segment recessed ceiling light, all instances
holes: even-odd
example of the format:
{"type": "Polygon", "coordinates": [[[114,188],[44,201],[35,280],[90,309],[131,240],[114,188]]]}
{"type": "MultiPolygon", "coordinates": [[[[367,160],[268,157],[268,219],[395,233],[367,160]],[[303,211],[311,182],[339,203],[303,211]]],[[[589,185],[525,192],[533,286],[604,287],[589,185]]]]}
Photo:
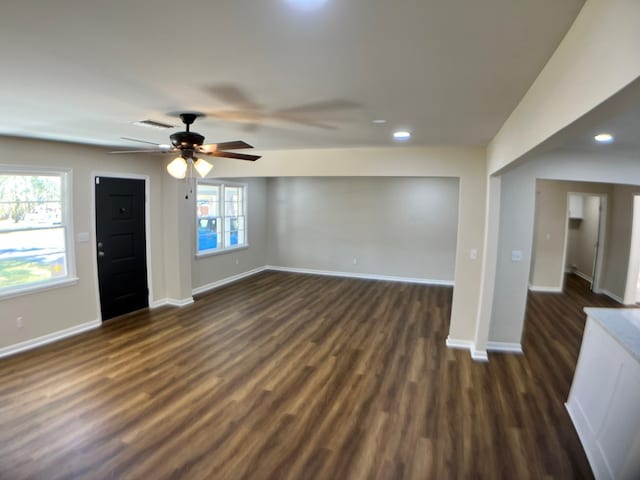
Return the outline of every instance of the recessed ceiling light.
{"type": "Polygon", "coordinates": [[[374,124],[386,124],[387,121],[383,119],[376,119],[371,122],[374,124]]]}
{"type": "Polygon", "coordinates": [[[397,131],[393,133],[393,136],[395,140],[402,141],[408,140],[411,136],[411,132],[402,130],[401,131],[397,131]]]}
{"type": "Polygon", "coordinates": [[[595,140],[600,143],[612,143],[614,140],[614,136],[608,133],[600,133],[594,137],[595,140]]]}
{"type": "Polygon", "coordinates": [[[302,10],[311,11],[319,9],[325,5],[328,0],[286,0],[289,4],[298,9],[302,10]]]}

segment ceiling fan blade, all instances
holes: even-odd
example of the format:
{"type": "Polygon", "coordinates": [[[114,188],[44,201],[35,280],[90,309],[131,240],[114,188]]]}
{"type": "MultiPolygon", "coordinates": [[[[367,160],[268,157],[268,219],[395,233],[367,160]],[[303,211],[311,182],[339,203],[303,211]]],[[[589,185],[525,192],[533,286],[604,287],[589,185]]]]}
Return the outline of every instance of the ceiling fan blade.
{"type": "Polygon", "coordinates": [[[359,103],[347,100],[336,99],[336,100],[321,101],[302,104],[287,108],[277,110],[276,114],[302,114],[319,113],[342,110],[352,109],[362,107],[359,103]]]}
{"type": "Polygon", "coordinates": [[[209,150],[213,151],[218,150],[229,150],[246,149],[253,148],[253,146],[243,141],[239,140],[238,141],[220,142],[222,143],[202,145],[202,146],[206,151],[209,146],[209,150]]]}
{"type": "Polygon", "coordinates": [[[153,142],[137,139],[126,137],[119,137],[124,140],[137,142],[142,143],[150,144],[153,145],[160,146],[161,144],[153,142]]]}
{"type": "Polygon", "coordinates": [[[209,88],[210,93],[220,100],[243,110],[260,110],[262,107],[239,88],[230,84],[223,84],[219,85],[214,85],[209,88]]]}
{"type": "Polygon", "coordinates": [[[170,153],[170,151],[163,151],[156,149],[148,149],[150,150],[143,149],[140,149],[136,150],[125,150],[111,151],[108,153],[113,154],[121,154],[140,153],[170,153]]]}
{"type": "Polygon", "coordinates": [[[288,122],[311,127],[318,128],[326,130],[334,130],[338,129],[335,126],[324,123],[311,120],[307,118],[303,118],[296,116],[286,114],[282,114],[276,115],[274,114],[272,118],[282,121],[288,122]]]}
{"type": "Polygon", "coordinates": [[[262,156],[244,154],[240,153],[221,151],[215,151],[207,154],[208,155],[218,157],[232,158],[237,159],[251,161],[255,161],[262,156]]]}

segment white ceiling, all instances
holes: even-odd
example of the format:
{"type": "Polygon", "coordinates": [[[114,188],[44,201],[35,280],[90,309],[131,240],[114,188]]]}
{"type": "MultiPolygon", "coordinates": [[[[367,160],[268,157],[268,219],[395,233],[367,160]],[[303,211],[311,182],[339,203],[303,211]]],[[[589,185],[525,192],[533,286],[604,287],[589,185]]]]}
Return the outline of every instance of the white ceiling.
{"type": "Polygon", "coordinates": [[[179,124],[172,111],[198,111],[210,114],[196,122],[195,130],[205,135],[209,142],[243,139],[261,149],[392,144],[391,132],[399,126],[413,131],[412,144],[487,145],[522,97],[569,28],[584,0],[189,0],[130,0],[126,1],[58,0],[2,0],[0,7],[0,134],[36,137],[96,144],[138,147],[143,145],[120,140],[122,135],[164,143],[171,131],[158,131],[132,125],[135,120],[149,119],[179,124]],[[323,5],[318,8],[295,8],[294,3],[305,2],[323,5]],[[373,125],[372,119],[387,119],[385,125],[373,125]]]}

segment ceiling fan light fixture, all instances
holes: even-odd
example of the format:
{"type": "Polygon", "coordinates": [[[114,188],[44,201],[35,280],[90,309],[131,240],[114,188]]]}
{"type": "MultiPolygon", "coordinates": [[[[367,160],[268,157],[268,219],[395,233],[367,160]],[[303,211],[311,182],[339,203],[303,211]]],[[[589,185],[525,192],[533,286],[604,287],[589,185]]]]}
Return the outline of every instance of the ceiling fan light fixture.
{"type": "Polygon", "coordinates": [[[169,174],[173,177],[177,179],[184,179],[186,175],[187,169],[187,163],[185,159],[181,157],[177,157],[167,165],[167,170],[169,174]]]}
{"type": "Polygon", "coordinates": [[[199,158],[194,162],[194,167],[201,177],[206,177],[213,167],[213,164],[210,163],[203,159],[199,158]]]}

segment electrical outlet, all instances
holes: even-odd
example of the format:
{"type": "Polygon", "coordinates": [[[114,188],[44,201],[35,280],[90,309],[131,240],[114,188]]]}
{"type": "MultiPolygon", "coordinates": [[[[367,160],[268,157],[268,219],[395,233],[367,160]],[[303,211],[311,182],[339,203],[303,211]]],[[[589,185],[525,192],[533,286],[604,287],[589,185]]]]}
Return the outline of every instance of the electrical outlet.
{"type": "Polygon", "coordinates": [[[18,329],[24,328],[23,327],[23,316],[22,318],[21,316],[16,318],[16,325],[18,329]]]}
{"type": "Polygon", "coordinates": [[[472,260],[476,260],[478,255],[478,250],[474,248],[470,250],[470,259],[472,260]]]}
{"type": "Polygon", "coordinates": [[[236,258],[235,260],[235,264],[238,265],[239,265],[240,261],[239,263],[239,258],[236,258]]]}
{"type": "Polygon", "coordinates": [[[357,258],[353,258],[353,264],[356,265],[357,263],[357,258]]]}

